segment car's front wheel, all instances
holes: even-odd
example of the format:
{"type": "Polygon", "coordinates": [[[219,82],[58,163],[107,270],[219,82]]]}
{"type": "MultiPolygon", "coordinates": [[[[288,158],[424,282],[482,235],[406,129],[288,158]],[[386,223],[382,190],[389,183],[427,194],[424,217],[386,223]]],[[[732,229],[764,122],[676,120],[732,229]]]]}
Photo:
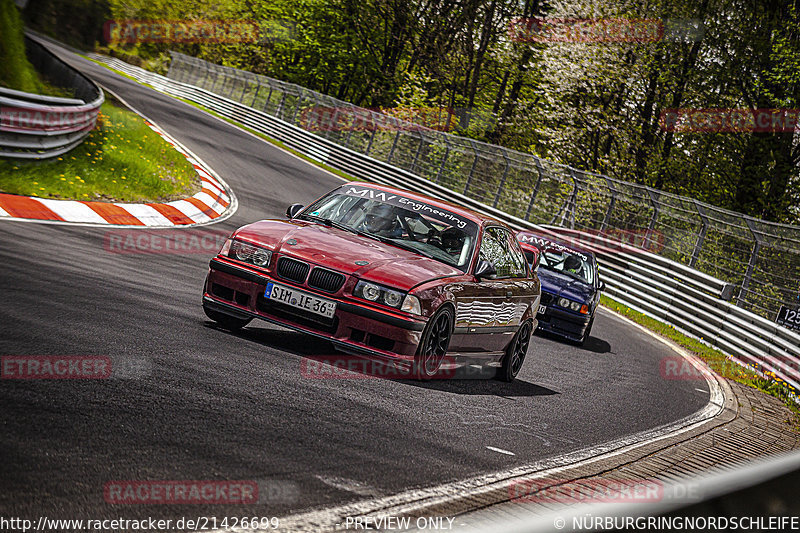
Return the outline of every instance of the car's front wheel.
{"type": "Polygon", "coordinates": [[[250,318],[238,318],[209,308],[204,305],[203,308],[206,316],[224,328],[232,331],[240,329],[246,326],[252,319],[250,318]]]}
{"type": "Polygon", "coordinates": [[[507,348],[501,367],[496,375],[497,379],[508,382],[512,382],[518,374],[524,362],[527,353],[532,332],[532,326],[530,321],[526,321],[521,326],[507,348]]]}
{"type": "Polygon", "coordinates": [[[438,371],[447,352],[453,329],[454,319],[453,310],[448,306],[440,308],[428,322],[417,350],[414,363],[414,374],[417,379],[428,380],[434,377],[438,371]]]}

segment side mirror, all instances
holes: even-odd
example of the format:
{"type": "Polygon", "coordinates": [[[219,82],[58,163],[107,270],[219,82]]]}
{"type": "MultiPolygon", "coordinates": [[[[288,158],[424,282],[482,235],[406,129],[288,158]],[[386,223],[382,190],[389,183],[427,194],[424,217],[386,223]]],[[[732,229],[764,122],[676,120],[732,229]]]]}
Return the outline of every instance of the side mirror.
{"type": "Polygon", "coordinates": [[[606,285],[604,281],[600,280],[599,281],[598,286],[598,290],[601,291],[605,290],[606,285]]]}
{"type": "Polygon", "coordinates": [[[302,204],[296,203],[298,204],[293,204],[288,207],[286,211],[286,216],[288,219],[292,219],[303,209],[304,205],[302,204]]]}
{"type": "Polygon", "coordinates": [[[488,261],[484,259],[479,259],[474,273],[475,277],[480,279],[485,278],[490,278],[496,275],[496,270],[493,264],[488,261]]]}

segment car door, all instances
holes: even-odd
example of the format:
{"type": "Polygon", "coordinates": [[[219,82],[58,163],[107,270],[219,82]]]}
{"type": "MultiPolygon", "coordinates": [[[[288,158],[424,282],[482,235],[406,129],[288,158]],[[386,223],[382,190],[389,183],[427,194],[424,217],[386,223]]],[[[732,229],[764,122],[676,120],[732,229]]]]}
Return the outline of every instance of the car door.
{"type": "Polygon", "coordinates": [[[523,255],[511,232],[499,226],[490,226],[484,229],[480,244],[479,257],[491,263],[497,272],[493,278],[474,279],[462,284],[459,291],[454,294],[456,301],[456,328],[453,339],[453,350],[463,352],[496,352],[504,349],[518,328],[523,313],[520,308],[520,297],[524,292],[524,286],[520,286],[518,282],[527,280],[527,272],[523,255]]]}

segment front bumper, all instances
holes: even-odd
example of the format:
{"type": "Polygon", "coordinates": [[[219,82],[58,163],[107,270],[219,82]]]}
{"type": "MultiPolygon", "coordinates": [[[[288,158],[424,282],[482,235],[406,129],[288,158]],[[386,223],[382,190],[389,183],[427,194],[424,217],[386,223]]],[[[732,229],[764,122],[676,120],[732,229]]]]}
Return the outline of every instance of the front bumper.
{"type": "Polygon", "coordinates": [[[576,342],[582,339],[591,320],[592,314],[579,315],[559,308],[551,304],[547,306],[545,312],[537,314],[538,322],[538,329],[547,332],[552,333],[576,342]]]}
{"type": "Polygon", "coordinates": [[[426,321],[421,317],[415,320],[356,303],[275,277],[215,258],[210,261],[210,269],[204,289],[203,304],[211,309],[242,318],[249,317],[260,319],[321,338],[327,339],[346,351],[351,351],[411,362],[414,358],[426,321]],[[338,305],[332,320],[264,298],[265,287],[270,280],[334,302],[338,305]]]}

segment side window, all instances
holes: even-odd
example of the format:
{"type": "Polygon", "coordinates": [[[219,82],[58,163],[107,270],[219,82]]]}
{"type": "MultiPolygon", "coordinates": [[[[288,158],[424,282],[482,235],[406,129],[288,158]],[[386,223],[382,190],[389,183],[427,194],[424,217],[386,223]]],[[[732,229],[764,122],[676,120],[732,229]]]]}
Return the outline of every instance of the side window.
{"type": "Polygon", "coordinates": [[[485,259],[491,262],[496,269],[498,278],[517,277],[526,277],[525,258],[512,234],[508,231],[502,228],[496,227],[490,227],[485,231],[481,246],[480,254],[485,259]]]}

